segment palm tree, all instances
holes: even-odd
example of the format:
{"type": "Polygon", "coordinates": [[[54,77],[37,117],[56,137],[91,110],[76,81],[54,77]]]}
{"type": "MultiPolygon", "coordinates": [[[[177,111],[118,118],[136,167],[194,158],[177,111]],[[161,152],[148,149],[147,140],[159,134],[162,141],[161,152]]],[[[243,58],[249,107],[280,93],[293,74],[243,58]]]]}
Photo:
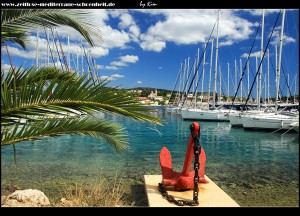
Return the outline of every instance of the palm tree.
{"type": "MultiPolygon", "coordinates": [[[[123,115],[137,121],[150,122],[156,124],[161,124],[162,120],[145,113],[151,110],[141,105],[136,99],[135,95],[117,87],[108,87],[109,82],[104,80],[96,84],[91,84],[91,78],[87,80],[87,76],[79,77],[75,73],[70,73],[51,67],[39,68],[33,67],[25,69],[20,68],[11,68],[7,76],[1,73],[1,145],[13,144],[21,141],[39,139],[45,136],[58,136],[64,134],[76,134],[92,136],[103,140],[112,145],[118,153],[128,147],[128,142],[126,133],[124,129],[121,125],[110,122],[102,118],[97,117],[99,112],[114,115],[123,115]],[[22,121],[26,122],[24,125],[22,121]]],[[[4,45],[9,42],[18,44],[25,48],[26,46],[26,40],[30,30],[39,26],[44,26],[49,27],[53,26],[66,25],[76,29],[87,40],[90,45],[94,45],[92,36],[101,41],[101,39],[98,29],[90,25],[86,18],[87,14],[79,10],[1,10],[1,44],[4,45]]]]}
{"type": "Polygon", "coordinates": [[[92,25],[90,20],[88,18],[88,12],[82,10],[54,9],[23,9],[25,10],[17,9],[2,9],[1,12],[1,44],[8,42],[10,42],[18,44],[24,48],[26,48],[26,44],[30,31],[39,27],[69,26],[78,31],[86,40],[92,47],[94,43],[92,36],[101,41],[100,31],[97,27],[92,25]]]}

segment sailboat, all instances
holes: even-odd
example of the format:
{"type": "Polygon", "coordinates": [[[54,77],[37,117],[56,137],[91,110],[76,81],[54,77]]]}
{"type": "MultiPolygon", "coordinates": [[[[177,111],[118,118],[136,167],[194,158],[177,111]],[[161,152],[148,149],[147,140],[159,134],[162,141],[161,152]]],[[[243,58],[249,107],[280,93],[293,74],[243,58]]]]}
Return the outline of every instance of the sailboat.
{"type": "Polygon", "coordinates": [[[228,116],[229,112],[237,112],[234,110],[226,109],[222,106],[217,107],[215,106],[216,100],[216,85],[218,62],[218,36],[219,22],[220,10],[218,11],[217,26],[216,47],[216,58],[215,62],[214,79],[213,101],[213,108],[211,109],[208,108],[207,110],[199,109],[186,109],[181,111],[181,113],[183,120],[199,120],[218,121],[229,121],[229,120],[228,116]]]}
{"type": "Polygon", "coordinates": [[[276,76],[276,93],[275,112],[273,113],[261,113],[252,115],[242,116],[242,123],[244,128],[247,129],[281,129],[288,130],[292,127],[290,125],[296,123],[294,122],[299,122],[299,113],[294,112],[296,113],[287,114],[286,112],[282,111],[278,111],[279,104],[278,103],[278,96],[279,90],[280,76],[281,60],[282,50],[283,32],[284,26],[285,12],[285,8],[283,11],[282,18],[282,22],[280,38],[280,47],[279,51],[278,62],[276,70],[277,71],[276,76]]]}
{"type": "MultiPolygon", "coordinates": [[[[242,120],[242,116],[247,116],[264,112],[268,112],[272,111],[267,107],[266,109],[261,109],[260,104],[260,97],[258,97],[257,100],[257,109],[251,110],[250,111],[248,106],[247,109],[248,110],[243,110],[243,109],[237,112],[231,112],[229,115],[229,120],[231,125],[234,126],[242,127],[243,125],[242,120]]],[[[261,32],[261,40],[260,55],[260,59],[261,63],[262,64],[263,56],[262,57],[263,52],[263,48],[264,22],[264,9],[262,9],[262,13],[261,32]]],[[[260,96],[259,92],[260,86],[261,85],[257,85],[257,96],[260,96]]],[[[249,54],[246,64],[248,64],[248,71],[249,69],[249,59],[250,55],[249,54]]],[[[260,68],[260,75],[261,77],[262,70],[262,66],[261,64],[260,68]]],[[[238,87],[239,87],[242,81],[242,74],[241,76],[240,83],[238,87]]],[[[256,61],[256,69],[258,72],[258,66],[256,61]]],[[[237,87],[236,92],[237,94],[238,89],[237,87]]],[[[248,88],[248,94],[249,92],[249,86],[248,88]]],[[[249,79],[248,77],[248,81],[249,83],[249,79]]],[[[248,73],[249,75],[249,70],[248,73]]],[[[242,93],[242,88],[241,91],[242,93]]]]}

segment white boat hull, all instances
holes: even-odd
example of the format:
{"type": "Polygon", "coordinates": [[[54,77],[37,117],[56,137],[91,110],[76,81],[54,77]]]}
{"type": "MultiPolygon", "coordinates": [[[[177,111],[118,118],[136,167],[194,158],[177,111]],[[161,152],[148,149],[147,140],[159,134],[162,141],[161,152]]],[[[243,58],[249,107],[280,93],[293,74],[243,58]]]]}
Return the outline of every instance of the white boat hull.
{"type": "Polygon", "coordinates": [[[255,115],[250,115],[242,116],[242,123],[244,128],[247,129],[290,129],[291,127],[291,123],[299,121],[299,117],[297,118],[289,116],[278,114],[279,115],[271,114],[264,115],[262,114],[259,114],[255,115]]]}
{"type": "Polygon", "coordinates": [[[257,110],[252,110],[248,111],[242,111],[244,112],[239,111],[235,112],[231,112],[229,115],[229,120],[231,125],[234,126],[243,127],[242,118],[242,116],[244,116],[256,114],[263,113],[263,111],[257,110]]]}
{"type": "Polygon", "coordinates": [[[228,114],[229,114],[229,110],[208,110],[192,109],[188,109],[186,110],[182,110],[181,114],[183,119],[186,120],[199,120],[216,121],[229,121],[228,114]]]}
{"type": "Polygon", "coordinates": [[[228,119],[229,117],[230,124],[233,126],[238,126],[242,127],[243,126],[242,123],[241,117],[241,113],[230,113],[228,119]]]}

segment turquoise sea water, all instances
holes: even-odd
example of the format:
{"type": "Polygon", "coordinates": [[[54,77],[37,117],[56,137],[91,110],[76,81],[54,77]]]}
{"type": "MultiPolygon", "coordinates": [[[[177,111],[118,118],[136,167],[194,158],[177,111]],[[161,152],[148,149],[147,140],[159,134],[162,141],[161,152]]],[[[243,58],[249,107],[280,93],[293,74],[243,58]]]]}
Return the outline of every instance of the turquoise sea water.
{"type": "MultiPolygon", "coordinates": [[[[177,172],[182,169],[186,148],[190,133],[189,127],[192,121],[183,121],[180,116],[172,115],[165,112],[164,107],[156,107],[157,112],[152,115],[165,119],[164,126],[156,126],[146,123],[136,122],[120,116],[116,117],[106,116],[109,120],[117,122],[124,126],[129,136],[130,149],[118,155],[111,146],[93,138],[75,135],[66,135],[56,138],[44,138],[40,141],[19,142],[15,145],[16,149],[17,166],[15,166],[12,146],[4,146],[1,150],[1,170],[2,190],[9,185],[16,185],[21,188],[38,188],[50,196],[60,193],[60,187],[64,184],[73,184],[77,181],[87,181],[98,175],[112,178],[117,175],[124,179],[124,183],[128,188],[128,194],[137,205],[147,205],[146,197],[143,187],[143,175],[154,174],[161,174],[159,162],[159,153],[162,147],[166,146],[171,153],[173,161],[173,167],[177,172]]],[[[274,133],[258,131],[245,131],[241,128],[231,128],[229,122],[199,122],[201,129],[201,145],[205,149],[207,157],[206,170],[205,174],[242,206],[299,206],[299,133],[274,133]]]]}

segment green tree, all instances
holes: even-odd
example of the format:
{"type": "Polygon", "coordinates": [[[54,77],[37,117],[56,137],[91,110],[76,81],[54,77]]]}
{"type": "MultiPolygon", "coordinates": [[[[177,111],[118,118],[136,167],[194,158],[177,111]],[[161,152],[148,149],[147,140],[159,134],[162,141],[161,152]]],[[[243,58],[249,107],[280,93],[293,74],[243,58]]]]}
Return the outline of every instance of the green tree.
{"type": "MultiPolygon", "coordinates": [[[[128,141],[126,132],[121,125],[106,120],[98,113],[105,113],[113,115],[123,115],[137,121],[150,122],[156,124],[162,124],[161,119],[153,117],[147,113],[151,110],[141,105],[132,93],[116,87],[109,87],[109,82],[105,80],[97,83],[93,82],[85,76],[81,77],[76,76],[76,73],[67,72],[51,67],[39,68],[33,67],[25,69],[20,68],[11,68],[7,75],[1,73],[1,145],[13,144],[21,141],[39,139],[45,136],[58,136],[64,134],[76,134],[92,136],[105,141],[113,146],[117,152],[120,152],[128,147],[128,141]],[[26,122],[24,125],[22,121],[26,122]]],[[[2,47],[8,43],[14,43],[26,48],[26,43],[31,30],[39,27],[68,26],[78,31],[92,47],[95,40],[101,41],[100,31],[96,27],[91,25],[86,12],[72,9],[73,10],[1,10],[1,41],[2,47]]]]}

